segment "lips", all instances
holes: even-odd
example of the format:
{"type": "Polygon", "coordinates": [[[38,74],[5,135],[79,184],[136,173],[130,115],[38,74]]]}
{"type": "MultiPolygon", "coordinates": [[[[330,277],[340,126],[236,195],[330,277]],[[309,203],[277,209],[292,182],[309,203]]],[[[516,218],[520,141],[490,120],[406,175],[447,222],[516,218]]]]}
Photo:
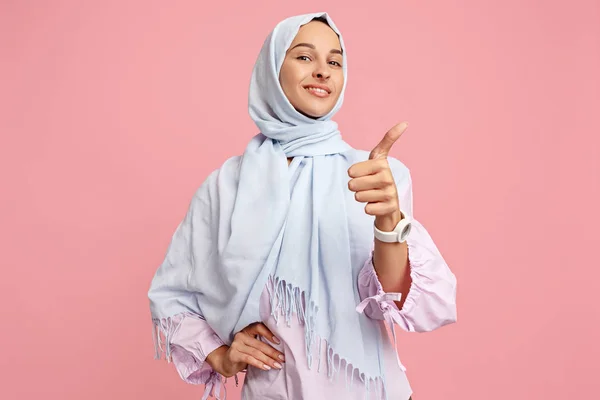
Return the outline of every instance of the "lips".
{"type": "Polygon", "coordinates": [[[307,90],[313,89],[317,90],[321,89],[320,90],[325,92],[328,94],[332,93],[331,92],[331,90],[328,86],[319,84],[310,84],[303,87],[307,90]]]}
{"type": "Polygon", "coordinates": [[[303,88],[310,94],[316,97],[320,98],[324,98],[329,97],[331,91],[327,86],[323,85],[308,85],[303,88]]]}

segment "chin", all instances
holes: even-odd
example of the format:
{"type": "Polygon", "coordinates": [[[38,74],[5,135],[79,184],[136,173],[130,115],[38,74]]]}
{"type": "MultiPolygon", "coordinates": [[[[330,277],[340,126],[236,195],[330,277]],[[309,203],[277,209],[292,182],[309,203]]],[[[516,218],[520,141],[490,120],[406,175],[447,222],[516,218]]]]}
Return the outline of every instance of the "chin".
{"type": "Polygon", "coordinates": [[[329,108],[317,108],[319,109],[311,108],[296,108],[296,110],[305,115],[311,118],[312,118],[316,119],[324,116],[330,112],[333,107],[329,108]]]}
{"type": "Polygon", "coordinates": [[[322,117],[327,114],[326,112],[324,113],[306,112],[304,114],[312,118],[317,119],[322,117]]]}

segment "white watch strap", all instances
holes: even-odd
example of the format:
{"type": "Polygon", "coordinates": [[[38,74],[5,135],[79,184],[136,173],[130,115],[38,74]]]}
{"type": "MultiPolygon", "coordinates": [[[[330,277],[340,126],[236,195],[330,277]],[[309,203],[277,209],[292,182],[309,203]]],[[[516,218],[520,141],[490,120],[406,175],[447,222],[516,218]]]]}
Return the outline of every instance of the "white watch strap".
{"type": "Polygon", "coordinates": [[[374,223],[374,235],[376,239],[382,242],[391,243],[398,242],[402,243],[406,240],[411,230],[411,220],[408,216],[407,218],[403,212],[402,214],[402,218],[396,226],[393,231],[389,232],[382,231],[377,228],[374,223]]]}

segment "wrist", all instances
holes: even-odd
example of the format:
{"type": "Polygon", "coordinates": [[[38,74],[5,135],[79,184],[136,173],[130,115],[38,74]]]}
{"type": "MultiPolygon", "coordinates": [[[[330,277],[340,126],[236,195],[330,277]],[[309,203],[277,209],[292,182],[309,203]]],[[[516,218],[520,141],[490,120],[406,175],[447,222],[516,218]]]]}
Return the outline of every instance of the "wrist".
{"type": "Polygon", "coordinates": [[[229,346],[223,345],[209,353],[205,360],[210,366],[213,370],[220,374],[224,376],[228,376],[225,360],[226,362],[226,357],[229,346]]]}
{"type": "Polygon", "coordinates": [[[391,232],[398,224],[401,221],[402,217],[400,210],[393,211],[393,213],[381,216],[376,216],[375,221],[375,226],[380,230],[386,232],[391,232]]]}

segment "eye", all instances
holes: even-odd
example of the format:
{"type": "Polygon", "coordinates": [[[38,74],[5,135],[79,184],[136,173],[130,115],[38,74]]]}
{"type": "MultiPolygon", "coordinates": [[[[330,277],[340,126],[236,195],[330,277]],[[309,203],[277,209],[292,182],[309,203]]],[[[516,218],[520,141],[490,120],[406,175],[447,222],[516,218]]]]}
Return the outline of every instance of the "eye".
{"type": "Polygon", "coordinates": [[[334,64],[332,65],[335,65],[339,67],[341,67],[341,64],[336,61],[331,61],[329,62],[334,64]]]}
{"type": "Polygon", "coordinates": [[[296,58],[299,60],[306,61],[310,61],[310,58],[307,56],[303,55],[296,58]]]}

